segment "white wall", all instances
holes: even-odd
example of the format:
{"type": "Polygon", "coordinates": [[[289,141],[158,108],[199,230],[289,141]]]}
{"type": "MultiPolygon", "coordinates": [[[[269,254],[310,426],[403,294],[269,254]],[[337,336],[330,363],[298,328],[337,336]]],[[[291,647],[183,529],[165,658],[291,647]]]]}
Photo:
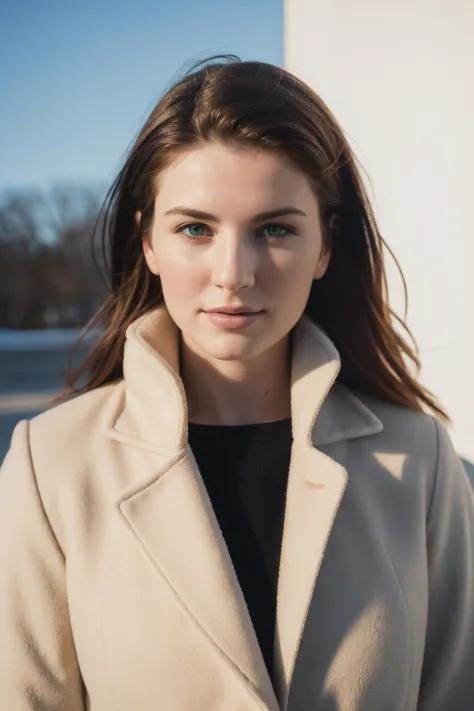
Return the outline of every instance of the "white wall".
{"type": "MultiPolygon", "coordinates": [[[[421,381],[437,394],[455,422],[451,433],[459,453],[474,462],[474,0],[403,0],[384,2],[377,0],[285,0],[285,67],[310,84],[328,105],[338,119],[369,176],[371,187],[366,180],[383,236],[393,250],[402,267],[408,286],[408,324],[418,341],[422,363],[421,381]]],[[[402,286],[392,261],[388,261],[391,306],[403,316],[402,286]]]]}

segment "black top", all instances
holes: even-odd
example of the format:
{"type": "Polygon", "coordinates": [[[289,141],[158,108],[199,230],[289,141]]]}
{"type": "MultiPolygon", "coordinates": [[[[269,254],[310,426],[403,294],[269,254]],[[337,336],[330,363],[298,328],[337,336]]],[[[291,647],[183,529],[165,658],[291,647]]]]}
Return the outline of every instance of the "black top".
{"type": "Polygon", "coordinates": [[[234,426],[189,424],[189,442],[204,481],[237,574],[269,672],[272,670],[277,586],[287,483],[292,441],[291,418],[274,422],[234,426]]]}

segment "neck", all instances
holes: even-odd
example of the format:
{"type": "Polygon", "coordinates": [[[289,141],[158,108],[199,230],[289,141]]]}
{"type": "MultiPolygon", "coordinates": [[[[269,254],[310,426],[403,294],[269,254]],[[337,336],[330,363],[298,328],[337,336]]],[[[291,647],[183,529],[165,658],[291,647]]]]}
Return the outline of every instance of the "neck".
{"type": "Polygon", "coordinates": [[[237,361],[208,361],[192,351],[182,341],[181,364],[181,374],[187,397],[189,422],[204,424],[239,425],[280,420],[291,416],[289,337],[287,337],[263,354],[247,362],[237,361]]]}

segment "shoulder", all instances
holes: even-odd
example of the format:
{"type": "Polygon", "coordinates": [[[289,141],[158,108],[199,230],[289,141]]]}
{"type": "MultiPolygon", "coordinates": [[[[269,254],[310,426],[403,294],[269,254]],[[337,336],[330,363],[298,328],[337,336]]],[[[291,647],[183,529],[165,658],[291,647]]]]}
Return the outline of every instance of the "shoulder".
{"type": "Polygon", "coordinates": [[[101,489],[105,486],[103,478],[97,476],[97,472],[106,469],[112,455],[108,447],[115,443],[103,436],[110,410],[115,407],[117,399],[122,397],[122,381],[116,381],[61,403],[30,419],[25,419],[18,422],[13,433],[9,450],[2,466],[2,478],[12,501],[20,490],[36,491],[42,506],[59,540],[63,541],[63,532],[66,528],[65,513],[75,511],[79,500],[87,490],[88,502],[102,496],[101,489]]]}
{"type": "Polygon", "coordinates": [[[80,444],[86,442],[88,437],[101,430],[111,403],[118,394],[122,387],[122,381],[115,381],[62,402],[39,414],[29,420],[29,426],[31,442],[41,449],[50,445],[56,448],[62,443],[68,443],[69,448],[76,441],[80,444]]]}
{"type": "Polygon", "coordinates": [[[455,448],[448,426],[435,415],[387,402],[375,397],[357,393],[356,397],[381,421],[383,428],[367,445],[380,463],[388,468],[402,467],[405,474],[411,473],[418,479],[425,482],[426,487],[432,492],[448,484],[465,486],[468,480],[462,461],[455,448]]]}
{"type": "Polygon", "coordinates": [[[382,422],[383,429],[380,433],[379,442],[392,442],[394,446],[409,446],[410,444],[421,451],[425,449],[433,450],[438,436],[438,428],[446,430],[445,425],[434,415],[398,404],[386,401],[376,397],[357,392],[353,394],[382,422]]]}
{"type": "Polygon", "coordinates": [[[107,444],[113,444],[112,440],[104,436],[110,413],[115,411],[118,401],[123,398],[123,380],[118,380],[72,398],[59,404],[32,418],[28,422],[31,463],[38,479],[39,485],[49,486],[48,481],[65,483],[83,475],[88,470],[94,471],[98,461],[108,454],[107,444]]]}
{"type": "Polygon", "coordinates": [[[351,433],[349,438],[362,442],[370,449],[409,453],[429,456],[435,453],[439,434],[438,430],[446,431],[446,426],[431,414],[394,403],[349,388],[338,381],[328,396],[330,417],[334,428],[344,429],[351,433]]]}
{"type": "Polygon", "coordinates": [[[55,488],[75,478],[74,471],[79,476],[103,454],[106,440],[104,431],[110,409],[114,407],[117,399],[122,396],[123,381],[119,380],[79,395],[58,404],[25,422],[27,432],[30,461],[40,488],[55,488]]]}

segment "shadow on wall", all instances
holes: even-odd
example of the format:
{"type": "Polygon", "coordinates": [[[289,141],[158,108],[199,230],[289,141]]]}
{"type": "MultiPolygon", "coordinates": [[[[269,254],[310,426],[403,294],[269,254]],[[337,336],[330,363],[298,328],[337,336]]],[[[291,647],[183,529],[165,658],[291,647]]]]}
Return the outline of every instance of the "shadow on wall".
{"type": "Polygon", "coordinates": [[[474,490],[474,464],[463,458],[461,458],[461,459],[470,481],[473,488],[474,490]]]}

